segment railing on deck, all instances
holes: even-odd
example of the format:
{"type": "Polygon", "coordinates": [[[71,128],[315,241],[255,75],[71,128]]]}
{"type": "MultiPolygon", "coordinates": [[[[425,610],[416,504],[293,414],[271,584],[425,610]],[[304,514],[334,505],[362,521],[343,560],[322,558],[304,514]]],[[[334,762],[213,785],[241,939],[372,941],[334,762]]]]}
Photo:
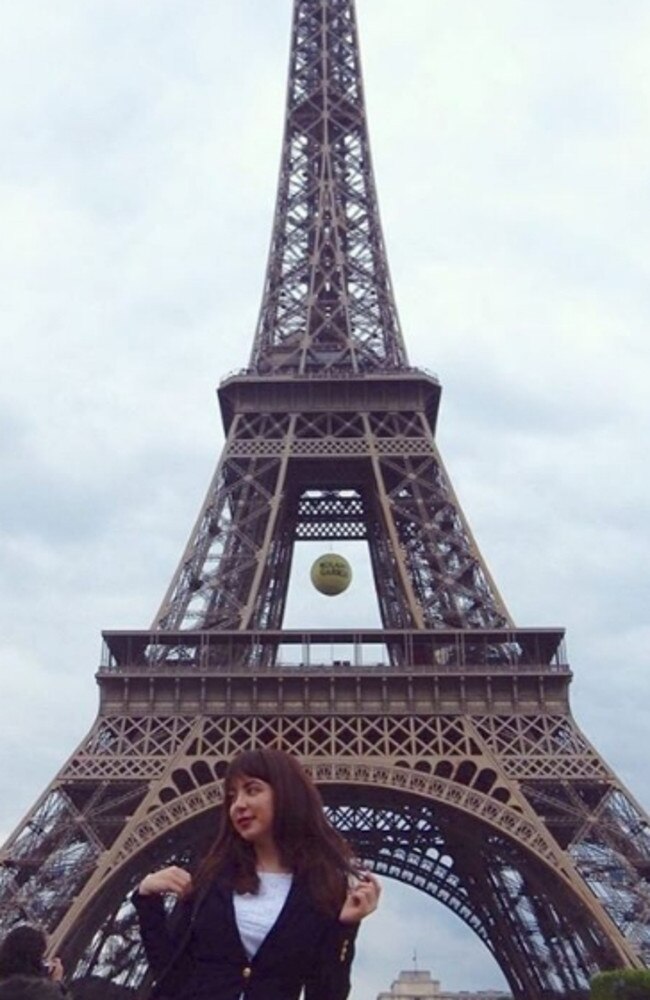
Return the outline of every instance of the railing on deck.
{"type": "Polygon", "coordinates": [[[390,630],[370,629],[366,630],[286,630],[255,632],[231,631],[107,631],[103,633],[103,647],[100,673],[201,671],[206,672],[335,672],[361,672],[444,673],[570,673],[565,654],[563,629],[439,630],[390,630]]]}

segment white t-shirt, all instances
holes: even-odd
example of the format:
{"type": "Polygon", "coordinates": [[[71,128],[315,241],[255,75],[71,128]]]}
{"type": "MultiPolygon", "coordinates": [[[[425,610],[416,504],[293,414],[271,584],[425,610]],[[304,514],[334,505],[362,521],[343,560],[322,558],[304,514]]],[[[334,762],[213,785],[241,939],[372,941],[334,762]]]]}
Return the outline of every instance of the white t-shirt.
{"type": "Polygon", "coordinates": [[[265,938],[275,923],[283,907],[290,890],[293,876],[285,873],[258,872],[260,884],[258,893],[233,894],[235,916],[239,935],[249,958],[253,958],[265,938]]]}

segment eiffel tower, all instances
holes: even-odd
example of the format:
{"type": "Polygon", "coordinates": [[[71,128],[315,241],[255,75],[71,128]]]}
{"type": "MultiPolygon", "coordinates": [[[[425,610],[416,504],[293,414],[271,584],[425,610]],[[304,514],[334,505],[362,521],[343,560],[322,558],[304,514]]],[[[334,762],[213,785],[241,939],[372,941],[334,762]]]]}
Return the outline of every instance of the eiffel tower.
{"type": "Polygon", "coordinates": [[[221,779],[227,759],[246,746],[279,745],[299,755],[321,788],[330,815],[372,870],[413,886],[446,905],[472,929],[498,962],[516,998],[585,996],[590,975],[603,968],[644,966],[650,957],[650,839],[647,816],[581,732],[572,718],[562,630],[516,627],[478,550],[435,444],[440,387],[436,378],[409,365],[395,307],[378,213],[365,112],[353,0],[294,0],[288,95],[277,203],[261,310],[248,368],[222,382],[218,393],[227,442],[182,558],[151,627],[140,631],[107,631],[99,674],[100,708],[91,730],[8,841],[0,856],[0,918],[5,929],[19,918],[44,924],[75,977],[103,976],[139,994],[147,982],[128,892],[147,870],[173,860],[188,864],[206,846],[222,799],[221,779]],[[354,540],[368,545],[382,628],[288,630],[283,620],[295,542],[354,540]]]}

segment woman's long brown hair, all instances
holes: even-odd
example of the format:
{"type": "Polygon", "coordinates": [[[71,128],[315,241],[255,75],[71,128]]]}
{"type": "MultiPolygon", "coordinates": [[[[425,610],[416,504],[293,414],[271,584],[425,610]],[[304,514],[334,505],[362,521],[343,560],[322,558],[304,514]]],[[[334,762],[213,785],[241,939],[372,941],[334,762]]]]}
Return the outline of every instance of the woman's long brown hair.
{"type": "Polygon", "coordinates": [[[349,875],[355,872],[352,849],[326,818],[319,792],[305,773],[297,759],[282,751],[274,749],[261,749],[243,752],[231,762],[224,777],[225,795],[217,838],[199,866],[193,881],[193,894],[197,893],[218,875],[238,893],[256,892],[259,887],[254,848],[237,834],[230,819],[229,804],[235,782],[244,777],[261,779],[269,784],[273,791],[273,837],[283,866],[305,883],[317,907],[337,916],[345,897],[349,875]]]}

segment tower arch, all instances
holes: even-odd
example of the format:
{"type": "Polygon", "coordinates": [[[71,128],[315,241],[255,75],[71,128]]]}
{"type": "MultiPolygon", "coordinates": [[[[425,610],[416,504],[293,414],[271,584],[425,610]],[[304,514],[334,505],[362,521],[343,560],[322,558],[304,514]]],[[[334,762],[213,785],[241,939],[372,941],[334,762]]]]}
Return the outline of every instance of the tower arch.
{"type": "MultiPolygon", "coordinates": [[[[414,769],[322,759],[305,761],[306,769],[319,785],[331,822],[355,845],[361,864],[380,875],[410,886],[442,904],[464,922],[491,953],[514,990],[543,989],[546,983],[572,981],[576,990],[581,989],[600,962],[616,963],[625,958],[624,941],[613,937],[610,922],[600,923],[598,910],[586,895],[578,892],[570,860],[523,809],[506,806],[479,790],[414,769]],[[540,923],[546,927],[545,936],[535,932],[540,923]],[[546,979],[536,972],[543,965],[546,979]]],[[[174,769],[155,797],[150,797],[111,852],[111,863],[99,868],[75,903],[68,937],[57,943],[74,958],[85,975],[103,968],[111,951],[116,923],[124,936],[135,915],[125,910],[125,900],[144,871],[169,863],[192,864],[206,849],[215,833],[224,798],[222,779],[200,780],[221,769],[222,762],[202,760],[200,768],[189,762],[174,769]],[[106,899],[113,899],[113,913],[106,915],[106,899]],[[198,779],[192,789],[187,787],[192,774],[198,779]],[[177,794],[167,795],[173,784],[177,794]]],[[[145,974],[142,954],[133,946],[128,984],[137,987],[145,974]]]]}

